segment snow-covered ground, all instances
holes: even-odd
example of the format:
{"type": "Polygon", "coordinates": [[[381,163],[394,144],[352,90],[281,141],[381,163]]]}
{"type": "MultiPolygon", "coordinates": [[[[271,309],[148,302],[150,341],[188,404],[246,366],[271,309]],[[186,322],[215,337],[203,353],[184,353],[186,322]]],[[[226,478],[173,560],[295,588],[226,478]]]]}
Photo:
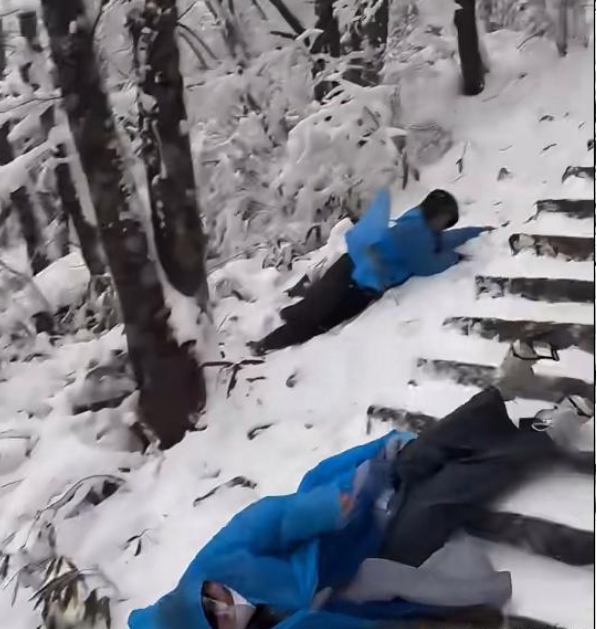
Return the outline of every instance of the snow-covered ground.
{"type": "MultiPolygon", "coordinates": [[[[457,143],[439,163],[423,171],[421,181],[394,195],[396,213],[414,205],[432,187],[447,187],[461,200],[462,224],[489,224],[499,229],[466,245],[472,259],[438,277],[414,279],[392,291],[357,320],[307,344],[269,355],[263,364],[243,368],[228,398],[229,373],[210,370],[210,400],[202,431],[191,434],[170,452],[145,456],[128,451],[114,426],[127,417],[126,408],[71,416],[70,402],[91,360],[100,360],[125,345],[118,329],[98,339],[69,339],[56,349],[38,338],[39,351],[26,363],[0,363],[0,434],[15,430],[21,438],[0,439],[0,540],[17,530],[11,549],[23,544],[36,516],[77,481],[96,474],[112,474],[126,481],[119,491],[94,509],[55,514],[58,552],[72,557],[81,569],[99,568],[117,587],[114,627],[123,629],[130,609],[148,604],[172,587],[194,554],[235,512],[262,496],[293,491],[302,474],[320,459],[385,432],[387,425],[374,425],[372,435],[366,435],[366,408],[373,403],[443,415],[467,399],[476,389],[427,378],[414,368],[417,357],[453,358],[499,364],[507,346],[440,328],[446,316],[484,315],[586,322],[593,322],[593,307],[562,304],[545,306],[510,297],[498,300],[476,299],[473,278],[478,272],[541,275],[592,278],[591,265],[521,255],[511,258],[507,236],[524,228],[535,233],[593,234],[589,221],[572,222],[547,215],[527,224],[538,198],[591,198],[591,183],[573,178],[560,183],[566,166],[592,164],[593,154],[587,151],[587,140],[593,137],[593,57],[590,51],[575,49],[561,60],[552,44],[534,39],[518,51],[519,36],[502,30],[486,39],[494,65],[485,90],[478,98],[458,98],[450,114],[457,143]],[[194,506],[195,499],[237,475],[256,482],[256,489],[226,488],[194,506]],[[268,427],[250,440],[247,434],[259,425],[268,427]],[[497,181],[502,167],[512,176],[497,181]],[[461,173],[456,163],[464,154],[461,173]]],[[[570,567],[497,546],[490,551],[497,567],[513,571],[513,611],[576,629],[589,629],[593,624],[593,570],[570,567]]],[[[245,343],[274,328],[277,308],[288,300],[281,294],[321,253],[296,264],[292,275],[261,270],[260,261],[233,261],[212,275],[213,284],[229,278],[249,300],[221,299],[214,314],[226,360],[246,358],[245,343]]],[[[508,508],[588,529],[593,529],[593,479],[557,469],[552,474],[523,488],[505,502],[508,508]]],[[[32,629],[40,624],[24,590],[11,607],[12,586],[0,590],[2,627],[32,629]]],[[[592,357],[573,349],[562,353],[566,374],[592,379],[592,357]]],[[[536,402],[512,402],[513,418],[536,409],[536,402]]]]}

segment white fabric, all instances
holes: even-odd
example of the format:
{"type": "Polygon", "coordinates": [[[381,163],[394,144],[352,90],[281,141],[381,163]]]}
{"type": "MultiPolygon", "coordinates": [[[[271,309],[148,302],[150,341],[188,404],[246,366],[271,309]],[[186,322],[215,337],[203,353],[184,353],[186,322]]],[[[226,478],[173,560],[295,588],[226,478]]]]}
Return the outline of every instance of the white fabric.
{"type": "Polygon", "coordinates": [[[243,597],[232,589],[228,588],[233,600],[235,611],[236,629],[246,629],[255,611],[255,607],[243,597]]]}

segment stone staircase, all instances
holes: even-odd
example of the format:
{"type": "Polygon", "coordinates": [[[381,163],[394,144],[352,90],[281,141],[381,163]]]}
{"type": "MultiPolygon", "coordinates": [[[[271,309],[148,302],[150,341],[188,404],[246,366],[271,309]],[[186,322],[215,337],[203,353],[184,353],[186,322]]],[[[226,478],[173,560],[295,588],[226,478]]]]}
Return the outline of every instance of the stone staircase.
{"type": "MultiPolygon", "coordinates": [[[[584,309],[595,301],[595,280],[577,279],[566,272],[564,277],[541,276],[478,275],[475,280],[477,298],[498,300],[508,296],[514,296],[522,301],[534,302],[538,308],[539,319],[460,316],[446,319],[443,324],[445,328],[467,336],[475,336],[507,343],[519,338],[537,338],[548,342],[560,350],[576,349],[595,354],[594,318],[590,323],[543,319],[548,308],[540,308],[540,304],[577,304],[584,309]]],[[[586,270],[594,267],[595,240],[593,236],[534,234],[529,224],[539,217],[549,214],[561,217],[568,231],[574,234],[576,225],[583,220],[586,234],[587,219],[595,220],[595,201],[582,199],[546,199],[537,201],[535,214],[524,224],[530,227],[522,233],[513,233],[508,240],[513,257],[523,253],[542,258],[552,258],[571,262],[573,269],[582,268],[584,278],[591,274],[586,270]]],[[[417,362],[418,370],[434,378],[449,379],[455,384],[483,388],[496,383],[499,366],[425,357],[420,357],[417,362]]],[[[537,374],[536,381],[517,392],[517,398],[552,403],[560,401],[565,395],[579,395],[594,400],[594,383],[579,378],[537,374]]],[[[411,410],[371,406],[368,412],[369,421],[391,421],[400,427],[418,432],[436,421],[435,417],[411,410]]],[[[572,177],[594,178],[594,167],[567,167],[562,180],[572,177]]]]}

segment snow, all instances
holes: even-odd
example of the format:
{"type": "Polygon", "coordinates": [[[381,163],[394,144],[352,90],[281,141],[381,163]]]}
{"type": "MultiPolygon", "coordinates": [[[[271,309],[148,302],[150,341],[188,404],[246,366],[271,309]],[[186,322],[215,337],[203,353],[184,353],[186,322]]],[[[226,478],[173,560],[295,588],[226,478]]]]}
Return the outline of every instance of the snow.
{"type": "Polygon", "coordinates": [[[593,280],[594,272],[593,266],[584,262],[567,261],[556,258],[542,257],[538,259],[530,252],[522,252],[506,260],[497,260],[481,270],[484,274],[511,277],[544,277],[568,279],[593,280]]]}
{"type": "Polygon", "coordinates": [[[76,250],[52,263],[31,279],[22,290],[12,295],[11,303],[4,311],[0,310],[0,331],[6,331],[18,321],[25,321],[33,315],[43,311],[54,313],[63,307],[68,307],[80,303],[89,285],[90,274],[79,251],[76,250]]]}
{"type": "MultiPolygon", "coordinates": [[[[475,297],[474,276],[480,272],[516,273],[529,263],[528,272],[591,278],[592,263],[570,263],[522,254],[511,259],[506,240],[511,232],[545,228],[559,234],[563,218],[542,216],[530,224],[536,199],[592,194],[585,183],[560,182],[565,166],[588,162],[586,145],[593,117],[592,54],[575,48],[562,60],[548,41],[531,41],[519,51],[520,35],[500,31],[486,38],[493,70],[480,98],[459,98],[445,109],[457,144],[436,164],[422,170],[422,181],[394,191],[395,214],[417,201],[432,187],[447,187],[461,200],[463,224],[490,224],[499,229],[466,245],[472,259],[437,277],[414,279],[389,293],[358,319],[304,345],[268,355],[264,363],[242,368],[236,386],[227,398],[230,372],[209,368],[209,406],[201,422],[205,429],[191,434],[167,453],[138,454],[117,427],[130,419],[130,406],[73,416],[72,398],[92,361],[100,362],[125,344],[120,327],[95,339],[64,338],[56,347],[40,338],[37,356],[26,362],[0,362],[0,430],[25,431],[36,444],[30,455],[17,440],[0,439],[0,518],[0,540],[17,530],[11,549],[17,548],[35,524],[36,516],[83,478],[106,473],[124,479],[123,487],[101,504],[67,518],[73,504],[55,516],[58,549],[84,568],[98,567],[115,586],[114,627],[124,629],[130,609],[148,604],[173,587],[196,551],[236,512],[262,496],[293,491],[304,472],[322,458],[383,434],[389,425],[374,421],[371,435],[366,432],[366,408],[372,403],[443,415],[468,399],[477,389],[426,378],[414,367],[417,357],[449,357],[498,365],[507,347],[503,343],[459,335],[440,326],[445,318],[458,315],[531,318],[559,321],[594,322],[591,305],[533,303],[512,297],[495,300],[475,297]],[[256,489],[226,488],[194,506],[195,499],[239,474],[257,482],[256,489]],[[143,541],[139,554],[128,540],[138,534],[143,541]],[[512,172],[512,179],[496,181],[502,166],[512,172]],[[271,425],[249,441],[247,433],[256,427],[271,425]],[[467,145],[461,174],[456,164],[467,145]],[[546,112],[556,118],[550,122],[538,121],[546,112]]],[[[245,343],[273,329],[278,320],[277,309],[292,301],[281,292],[323,261],[341,254],[344,225],[333,233],[328,246],[299,260],[291,272],[263,269],[259,255],[250,260],[234,260],[213,271],[209,278],[213,296],[228,282],[228,296],[216,298],[214,317],[224,359],[234,361],[248,357],[245,343]],[[235,298],[230,286],[244,298],[235,298]]],[[[511,611],[576,629],[589,629],[593,624],[593,570],[574,568],[505,548],[489,548],[496,568],[512,571],[514,588],[511,611]]],[[[593,480],[570,472],[556,469],[545,478],[528,483],[498,506],[588,529],[593,529],[593,480]]],[[[35,278],[43,293],[55,308],[71,302],[87,282],[80,257],[73,253],[35,278]]],[[[0,609],[10,629],[32,629],[39,624],[24,591],[11,607],[11,587],[0,590],[0,609]]],[[[540,367],[591,380],[591,356],[577,350],[565,350],[560,364],[540,367]]],[[[175,313],[181,335],[189,336],[197,323],[182,301],[175,313]]],[[[540,401],[516,401],[508,405],[514,419],[539,411],[540,401]]],[[[588,220],[566,226],[589,236],[588,220]]],[[[31,556],[45,552],[30,541],[31,556]]]]}
{"type": "Polygon", "coordinates": [[[52,146],[47,142],[45,142],[39,146],[32,149],[26,153],[18,156],[8,164],[0,166],[0,200],[8,200],[11,194],[21,187],[27,182],[29,169],[33,168],[44,157],[52,150],[52,146]]]}

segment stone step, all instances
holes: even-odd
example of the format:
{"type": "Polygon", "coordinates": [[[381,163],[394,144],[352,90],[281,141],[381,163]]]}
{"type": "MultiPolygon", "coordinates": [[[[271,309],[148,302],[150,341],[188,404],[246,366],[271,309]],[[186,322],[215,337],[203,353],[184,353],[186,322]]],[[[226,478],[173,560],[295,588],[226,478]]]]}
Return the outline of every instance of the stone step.
{"type": "Polygon", "coordinates": [[[555,213],[560,213],[566,216],[579,219],[594,218],[595,214],[595,201],[588,199],[577,200],[569,199],[546,199],[538,201],[536,205],[537,209],[537,214],[544,212],[555,213]]]}
{"type": "Polygon", "coordinates": [[[558,257],[568,260],[583,261],[589,261],[594,260],[595,238],[583,237],[527,234],[515,233],[510,236],[509,243],[513,254],[515,255],[523,251],[530,251],[539,256],[558,257]]]}
{"type": "Polygon", "coordinates": [[[562,176],[562,183],[566,181],[570,177],[575,177],[589,179],[595,179],[595,166],[568,166],[564,172],[562,176]]]}
{"type": "MultiPolygon", "coordinates": [[[[514,391],[517,397],[524,399],[558,402],[568,395],[579,395],[594,401],[594,384],[575,378],[536,375],[533,379],[522,383],[519,389],[514,391]]],[[[438,359],[418,358],[417,367],[430,374],[450,379],[461,385],[483,388],[495,385],[498,377],[498,368],[493,366],[438,359]]]]}
{"type": "Polygon", "coordinates": [[[478,276],[475,278],[477,295],[487,294],[493,297],[501,297],[508,294],[519,296],[532,301],[543,301],[553,303],[573,302],[578,303],[594,303],[594,282],[587,280],[556,278],[502,277],[498,276],[478,276]]]}
{"type": "Polygon", "coordinates": [[[395,425],[398,429],[414,432],[418,434],[432,427],[437,420],[435,417],[422,413],[376,405],[370,405],[367,411],[367,434],[370,434],[373,420],[384,423],[390,422],[395,425]]]}
{"type": "Polygon", "coordinates": [[[522,338],[546,340],[559,349],[567,349],[571,347],[576,347],[593,354],[595,350],[595,325],[563,322],[522,320],[513,320],[485,317],[462,317],[452,317],[445,320],[443,325],[454,329],[465,335],[477,334],[484,338],[491,339],[495,338],[501,342],[509,342],[522,338]]]}

